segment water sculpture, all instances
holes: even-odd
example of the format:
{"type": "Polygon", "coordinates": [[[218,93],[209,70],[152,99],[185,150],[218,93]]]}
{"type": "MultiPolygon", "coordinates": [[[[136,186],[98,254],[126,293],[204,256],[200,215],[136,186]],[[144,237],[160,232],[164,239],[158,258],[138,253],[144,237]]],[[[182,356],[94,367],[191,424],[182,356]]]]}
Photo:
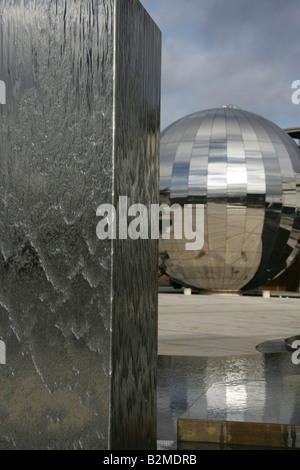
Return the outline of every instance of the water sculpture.
{"type": "Polygon", "coordinates": [[[119,195],[147,206],[158,202],[161,33],[138,0],[2,0],[0,7],[0,77],[6,86],[6,104],[0,104],[0,339],[5,346],[6,364],[0,365],[1,420],[0,445],[1,449],[156,449],[157,281],[158,242],[154,240],[98,240],[96,233],[98,206],[107,202],[117,207],[119,195]]]}

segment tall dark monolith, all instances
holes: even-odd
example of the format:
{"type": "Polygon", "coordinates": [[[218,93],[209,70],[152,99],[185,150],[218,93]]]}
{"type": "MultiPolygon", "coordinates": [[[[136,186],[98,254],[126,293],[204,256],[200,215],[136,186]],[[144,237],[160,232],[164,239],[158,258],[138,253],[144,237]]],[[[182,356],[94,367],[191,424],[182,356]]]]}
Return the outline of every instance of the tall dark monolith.
{"type": "Polygon", "coordinates": [[[0,367],[0,449],[156,449],[157,271],[157,240],[126,239],[100,240],[95,232],[99,219],[95,213],[101,204],[110,204],[118,210],[119,196],[127,196],[131,204],[140,203],[149,207],[158,200],[161,34],[138,0],[0,0],[0,79],[5,85],[6,100],[0,102],[0,339],[5,350],[0,367]]]}

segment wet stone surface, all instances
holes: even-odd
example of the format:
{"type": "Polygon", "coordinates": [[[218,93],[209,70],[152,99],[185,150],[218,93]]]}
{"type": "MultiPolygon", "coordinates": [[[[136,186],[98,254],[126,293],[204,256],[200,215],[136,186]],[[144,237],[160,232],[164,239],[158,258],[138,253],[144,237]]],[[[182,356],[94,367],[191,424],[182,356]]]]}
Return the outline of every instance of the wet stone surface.
{"type": "MultiPolygon", "coordinates": [[[[278,339],[277,350],[273,348],[274,352],[254,355],[211,358],[199,357],[158,356],[158,439],[172,441],[177,445],[177,421],[198,399],[202,407],[202,414],[208,414],[215,419],[226,419],[232,413],[241,420],[248,419],[250,414],[261,422],[272,420],[281,424],[300,424],[300,394],[299,390],[300,372],[300,366],[292,363],[291,352],[282,350],[281,346],[282,342],[278,339]],[[221,395],[215,394],[216,390],[222,391],[221,395]]],[[[211,444],[190,444],[190,448],[220,448],[220,446],[211,444]]],[[[180,448],[189,448],[189,443],[179,443],[180,448]]]]}

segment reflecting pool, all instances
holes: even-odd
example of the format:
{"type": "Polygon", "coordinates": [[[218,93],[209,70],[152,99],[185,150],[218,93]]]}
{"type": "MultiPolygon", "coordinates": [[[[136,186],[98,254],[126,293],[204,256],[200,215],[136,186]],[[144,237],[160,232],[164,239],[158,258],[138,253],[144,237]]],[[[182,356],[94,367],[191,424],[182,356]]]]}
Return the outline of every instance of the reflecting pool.
{"type": "MultiPolygon", "coordinates": [[[[258,350],[268,352],[251,355],[227,357],[192,357],[158,356],[158,442],[166,441],[170,447],[174,442],[172,449],[177,447],[177,419],[202,396],[201,407],[205,406],[208,413],[215,418],[228,419],[228,410],[241,420],[247,420],[251,413],[255,413],[255,408],[259,403],[259,409],[264,411],[256,418],[264,422],[274,413],[275,408],[278,421],[284,423],[300,424],[300,391],[298,386],[300,371],[300,365],[293,365],[291,358],[291,352],[284,349],[281,345],[284,341],[279,340],[272,345],[259,345],[258,350]],[[217,394],[218,384],[227,384],[226,393],[217,394]],[[255,396],[255,401],[248,399],[255,396]]],[[[192,448],[210,448],[219,446],[200,444],[192,444],[192,448]]],[[[183,448],[188,448],[186,442],[183,448]]]]}

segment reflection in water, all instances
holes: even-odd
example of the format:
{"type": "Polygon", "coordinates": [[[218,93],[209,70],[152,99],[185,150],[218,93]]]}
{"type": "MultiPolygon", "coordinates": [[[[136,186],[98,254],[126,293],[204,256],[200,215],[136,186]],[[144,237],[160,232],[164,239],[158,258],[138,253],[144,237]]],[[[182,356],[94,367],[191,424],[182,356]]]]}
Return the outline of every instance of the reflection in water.
{"type": "Polygon", "coordinates": [[[281,423],[287,423],[300,424],[300,398],[299,381],[300,367],[292,364],[290,352],[282,352],[271,354],[256,354],[252,356],[222,357],[213,358],[197,357],[158,356],[158,440],[177,440],[177,420],[194,402],[200,398],[202,413],[206,413],[210,418],[217,419],[247,421],[247,420],[269,422],[274,419],[281,423]]]}

